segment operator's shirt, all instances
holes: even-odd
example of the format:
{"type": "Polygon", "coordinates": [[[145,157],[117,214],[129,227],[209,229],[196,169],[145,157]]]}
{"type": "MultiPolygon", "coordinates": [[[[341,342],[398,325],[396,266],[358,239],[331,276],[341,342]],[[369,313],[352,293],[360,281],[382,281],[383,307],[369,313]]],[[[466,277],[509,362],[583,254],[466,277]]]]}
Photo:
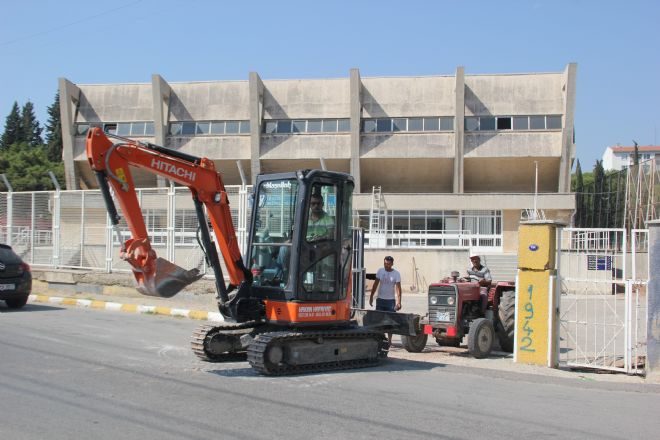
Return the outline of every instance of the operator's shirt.
{"type": "Polygon", "coordinates": [[[334,217],[333,217],[325,213],[318,219],[314,220],[310,215],[307,228],[307,241],[313,241],[323,239],[333,239],[335,222],[334,217]]]}
{"type": "Polygon", "coordinates": [[[395,269],[393,269],[389,272],[384,269],[386,268],[380,268],[377,273],[375,277],[379,280],[378,293],[378,299],[392,300],[396,299],[395,294],[395,289],[396,283],[401,281],[401,277],[399,272],[395,269]]]}

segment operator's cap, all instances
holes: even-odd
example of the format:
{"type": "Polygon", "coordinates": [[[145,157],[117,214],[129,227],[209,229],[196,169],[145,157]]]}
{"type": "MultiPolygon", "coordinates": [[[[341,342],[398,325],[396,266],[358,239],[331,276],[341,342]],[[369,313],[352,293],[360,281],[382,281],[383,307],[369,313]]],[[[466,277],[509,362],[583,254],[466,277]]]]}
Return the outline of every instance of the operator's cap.
{"type": "Polygon", "coordinates": [[[480,258],[480,256],[477,252],[473,251],[472,250],[469,254],[469,258],[471,259],[472,258],[480,258]]]}

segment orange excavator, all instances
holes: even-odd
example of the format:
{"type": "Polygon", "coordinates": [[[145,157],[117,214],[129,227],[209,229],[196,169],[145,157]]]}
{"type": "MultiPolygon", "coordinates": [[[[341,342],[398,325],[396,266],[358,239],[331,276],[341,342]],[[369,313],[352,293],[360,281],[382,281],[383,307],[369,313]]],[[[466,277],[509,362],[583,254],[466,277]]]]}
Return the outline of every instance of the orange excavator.
{"type": "Polygon", "coordinates": [[[212,161],[163,147],[107,134],[99,128],[91,128],[87,135],[86,148],[88,160],[97,178],[112,223],[116,228],[120,219],[115,203],[116,198],[132,236],[122,246],[120,256],[131,265],[139,291],[147,295],[170,297],[203,276],[196,269],[186,270],[156,255],[147,232],[130,168],[137,167],[188,187],[191,193],[199,225],[198,239],[209,267],[214,271],[219,312],[224,316],[224,322],[204,324],[194,331],[191,343],[194,354],[207,361],[222,361],[246,358],[252,367],[260,373],[270,375],[352,368],[374,365],[387,356],[389,347],[384,331],[413,335],[417,333],[415,315],[352,310],[351,262],[352,258],[351,201],[354,184],[351,175],[336,172],[309,170],[258,176],[254,188],[247,256],[242,257],[232,221],[228,198],[223,182],[212,161]],[[225,283],[217,250],[219,249],[228,272],[229,284],[225,283]]]}

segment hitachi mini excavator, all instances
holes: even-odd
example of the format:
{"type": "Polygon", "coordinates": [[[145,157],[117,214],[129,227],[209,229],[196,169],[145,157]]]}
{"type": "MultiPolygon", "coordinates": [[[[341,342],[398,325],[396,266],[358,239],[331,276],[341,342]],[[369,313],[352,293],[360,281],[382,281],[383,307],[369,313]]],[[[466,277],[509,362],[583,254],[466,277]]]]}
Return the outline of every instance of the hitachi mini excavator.
{"type": "Polygon", "coordinates": [[[87,134],[86,149],[88,160],[97,178],[112,224],[116,227],[120,220],[111,192],[111,188],[132,235],[122,246],[120,256],[131,265],[140,293],[168,298],[203,276],[195,269],[187,270],[157,256],[151,245],[137,196],[130,167],[137,167],[188,187],[191,192],[199,224],[198,239],[208,265],[214,272],[219,310],[226,320],[221,323],[202,325],[193,333],[191,346],[197,356],[208,361],[234,360],[244,357],[259,374],[274,375],[362,367],[376,364],[387,355],[389,347],[383,331],[391,331],[391,326],[366,325],[351,318],[351,259],[352,255],[351,200],[354,184],[351,175],[335,172],[312,170],[258,176],[254,188],[247,256],[242,258],[232,221],[227,194],[221,177],[211,160],[192,156],[172,149],[107,134],[99,128],[91,128],[87,134]],[[215,244],[222,254],[228,274],[229,284],[225,283],[215,244]],[[209,230],[209,223],[215,238],[214,243],[209,230]]]}

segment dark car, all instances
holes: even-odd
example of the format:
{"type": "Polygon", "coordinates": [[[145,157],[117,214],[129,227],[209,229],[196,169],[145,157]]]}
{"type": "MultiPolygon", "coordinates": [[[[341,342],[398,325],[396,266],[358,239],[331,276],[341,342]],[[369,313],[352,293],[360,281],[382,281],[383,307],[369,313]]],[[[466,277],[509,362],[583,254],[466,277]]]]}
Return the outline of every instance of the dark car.
{"type": "Polygon", "coordinates": [[[22,307],[26,304],[32,288],[32,277],[29,265],[22,260],[8,245],[0,244],[0,300],[4,300],[9,308],[17,309],[22,307]]]}

